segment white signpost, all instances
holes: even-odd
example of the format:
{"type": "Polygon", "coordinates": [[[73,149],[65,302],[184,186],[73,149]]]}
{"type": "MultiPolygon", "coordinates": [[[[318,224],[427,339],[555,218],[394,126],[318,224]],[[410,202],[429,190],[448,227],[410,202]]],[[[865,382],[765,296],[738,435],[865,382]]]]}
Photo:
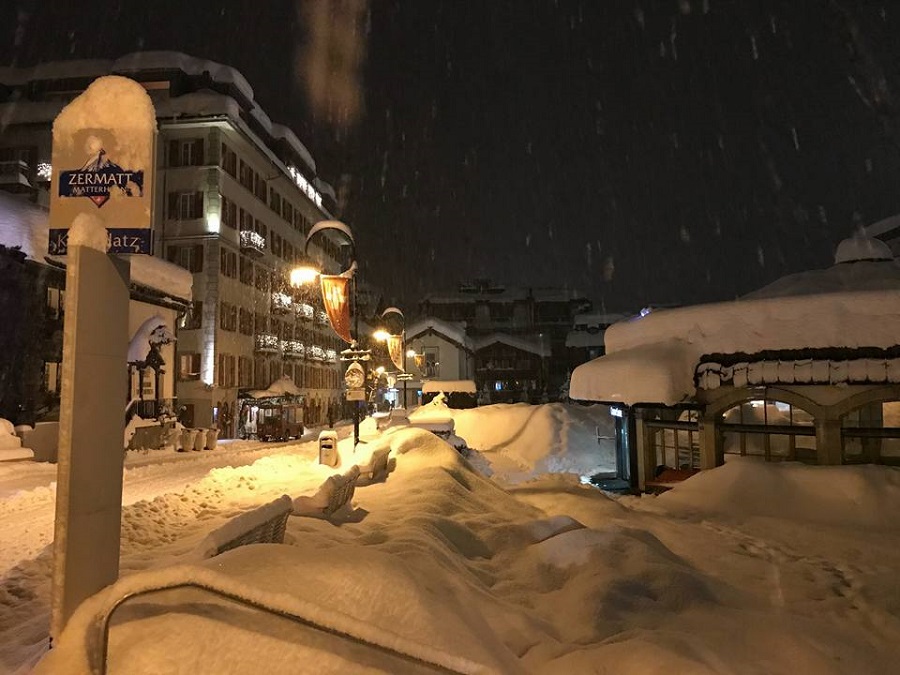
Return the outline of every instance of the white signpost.
{"type": "Polygon", "coordinates": [[[124,449],[129,300],[129,262],[107,254],[112,252],[149,253],[156,120],[152,103],[141,85],[123,77],[101,77],[59,113],[53,127],[53,170],[51,186],[51,255],[67,254],[66,291],[51,619],[51,640],[59,636],[75,609],[87,598],[118,579],[124,449]]]}

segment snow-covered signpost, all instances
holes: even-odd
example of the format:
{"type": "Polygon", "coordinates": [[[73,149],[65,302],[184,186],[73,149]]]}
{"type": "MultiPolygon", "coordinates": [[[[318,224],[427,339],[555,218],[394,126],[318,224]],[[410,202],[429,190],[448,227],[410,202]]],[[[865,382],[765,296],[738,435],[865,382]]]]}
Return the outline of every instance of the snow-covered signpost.
{"type": "Polygon", "coordinates": [[[130,264],[107,253],[149,253],[156,120],[152,102],[143,87],[128,78],[101,77],[61,111],[54,123],[49,254],[67,256],[66,291],[51,621],[51,637],[57,639],[77,605],[118,578],[121,513],[124,419],[126,396],[130,264]]]}

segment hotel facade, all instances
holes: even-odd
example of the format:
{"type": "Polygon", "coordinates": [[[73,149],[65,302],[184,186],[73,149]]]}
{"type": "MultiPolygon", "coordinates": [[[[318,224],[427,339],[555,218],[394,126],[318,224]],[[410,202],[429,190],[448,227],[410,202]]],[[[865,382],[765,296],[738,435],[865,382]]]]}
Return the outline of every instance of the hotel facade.
{"type": "MultiPolygon", "coordinates": [[[[289,272],[303,254],[306,235],[315,222],[334,217],[335,195],[331,187],[318,177],[314,158],[289,128],[272,122],[255,101],[252,89],[240,73],[230,67],[175,52],[137,52],[115,60],[66,61],[25,68],[0,68],[0,115],[5,125],[0,136],[0,187],[45,207],[49,203],[51,127],[58,112],[100,75],[129,76],[144,86],[155,105],[158,125],[154,212],[152,216],[154,254],[185,269],[193,275],[193,303],[178,321],[176,363],[169,368],[175,376],[176,405],[186,426],[218,427],[224,438],[239,434],[238,400],[244,391],[266,389],[274,381],[288,376],[302,393],[307,425],[321,423],[342,403],[339,352],[343,344],[331,328],[317,290],[294,289],[289,285],[289,272]]],[[[338,271],[345,261],[340,242],[325,236],[313,240],[310,252],[325,263],[327,271],[338,271]]]]}

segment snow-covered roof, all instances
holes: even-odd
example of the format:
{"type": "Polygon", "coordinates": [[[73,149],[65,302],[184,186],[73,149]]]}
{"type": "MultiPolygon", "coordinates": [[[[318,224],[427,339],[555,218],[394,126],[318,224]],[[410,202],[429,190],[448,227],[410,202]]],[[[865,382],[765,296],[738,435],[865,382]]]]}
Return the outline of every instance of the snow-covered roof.
{"type": "MultiPolygon", "coordinates": [[[[0,191],[0,243],[10,247],[19,246],[29,259],[42,262],[48,254],[49,232],[49,214],[47,210],[22,198],[0,191]]],[[[161,292],[181,301],[190,301],[192,296],[193,275],[185,269],[154,256],[130,256],[132,282],[161,292]]]]}
{"type": "Polygon", "coordinates": [[[475,394],[477,390],[474,380],[425,380],[422,385],[422,393],[429,393],[443,392],[447,393],[466,393],[475,394]]]}
{"type": "MultiPolygon", "coordinates": [[[[97,77],[111,73],[126,75],[152,70],[178,70],[191,75],[208,75],[215,82],[232,85],[248,101],[250,114],[273,139],[282,139],[292,148],[313,177],[310,181],[320,193],[336,199],[333,187],[316,175],[316,164],[310,152],[290,129],[280,124],[273,123],[265,111],[255,102],[253,89],[241,73],[233,67],[173,51],[142,51],[128,54],[114,60],[85,60],[57,61],[24,68],[0,68],[0,82],[13,86],[21,86],[33,81],[97,77]]],[[[241,106],[229,96],[207,92],[193,92],[156,102],[160,117],[171,116],[226,114],[235,119],[240,119],[241,106]]],[[[53,120],[64,105],[62,101],[18,101],[0,106],[0,114],[5,124],[53,120]]]]}
{"type": "Polygon", "coordinates": [[[100,59],[72,59],[74,60],[61,61],[39,64],[32,67],[21,68],[17,67],[0,67],[0,81],[11,86],[19,86],[30,82],[37,81],[95,77],[111,73],[113,61],[100,59]]]}
{"type": "Polygon", "coordinates": [[[188,93],[180,96],[160,100],[155,102],[158,118],[203,117],[219,115],[225,115],[233,119],[239,119],[241,112],[241,107],[232,97],[214,92],[206,91],[188,93]]]}
{"type": "MultiPolygon", "coordinates": [[[[852,350],[863,349],[887,350],[900,344],[900,267],[894,259],[872,260],[872,256],[884,256],[884,249],[859,236],[838,246],[838,264],[830,268],[790,275],[736,301],[657,311],[611,326],[604,335],[607,355],[577,367],[571,377],[570,395],[573,399],[627,403],[661,403],[670,405],[688,400],[695,396],[694,373],[700,361],[718,362],[725,355],[746,355],[745,362],[766,361],[773,351],[789,351],[795,355],[833,348],[845,349],[842,360],[852,359],[852,350]]],[[[825,378],[833,383],[850,381],[839,375],[846,366],[837,366],[837,379],[825,378]]],[[[720,374],[704,378],[703,383],[718,386],[720,374]]],[[[749,381],[739,368],[739,383],[749,381]]],[[[730,379],[735,375],[733,369],[722,375],[730,379]]],[[[889,368],[884,357],[879,368],[889,368]]],[[[891,381],[886,374],[880,381],[891,381]]]]}
{"type": "Polygon", "coordinates": [[[407,342],[420,337],[428,331],[432,331],[470,350],[473,350],[472,341],[466,334],[464,324],[445,321],[435,317],[425,317],[415,321],[406,329],[406,338],[407,342]]]}
{"type": "Polygon", "coordinates": [[[839,293],[863,291],[900,291],[900,263],[894,259],[889,248],[881,241],[860,237],[843,240],[837,248],[835,265],[827,269],[807,271],[785,276],[762,288],[746,295],[743,299],[755,299],[830,293],[839,293]]]}
{"type": "Polygon", "coordinates": [[[274,123],[270,125],[273,138],[284,139],[303,160],[312,171],[316,172],[316,164],[310,152],[291,129],[281,124],[274,123]]]}
{"type": "Polygon", "coordinates": [[[625,404],[656,403],[671,405],[683,401],[694,392],[694,368],[698,356],[690,345],[674,339],[623,350],[593,360],[579,366],[572,371],[569,396],[575,400],[625,404]]]}
{"type": "Polygon", "coordinates": [[[877,261],[892,260],[894,256],[887,244],[879,240],[861,235],[842,240],[837,248],[835,255],[836,264],[864,261],[877,261]]]}
{"type": "Polygon", "coordinates": [[[131,53],[116,59],[112,65],[112,71],[118,73],[139,72],[149,70],[180,70],[190,75],[201,75],[206,73],[215,81],[227,84],[232,84],[251,102],[254,98],[254,91],[242,74],[237,70],[229,66],[212,61],[191,56],[180,52],[170,51],[141,51],[131,53]]]}
{"type": "Polygon", "coordinates": [[[501,343],[511,347],[537,355],[541,357],[549,357],[551,353],[549,346],[540,343],[504,333],[496,332],[491,334],[477,338],[473,342],[476,351],[483,349],[497,343],[501,343]]]}
{"type": "Polygon", "coordinates": [[[258,399],[283,396],[285,395],[298,396],[302,394],[301,390],[293,381],[289,376],[285,375],[271,383],[267,389],[263,390],[253,390],[247,393],[253,398],[258,399]]]}
{"type": "Polygon", "coordinates": [[[142,255],[130,256],[131,270],[131,282],[137,284],[162,291],[177,299],[189,301],[192,297],[193,275],[183,268],[156,256],[142,255]]]}

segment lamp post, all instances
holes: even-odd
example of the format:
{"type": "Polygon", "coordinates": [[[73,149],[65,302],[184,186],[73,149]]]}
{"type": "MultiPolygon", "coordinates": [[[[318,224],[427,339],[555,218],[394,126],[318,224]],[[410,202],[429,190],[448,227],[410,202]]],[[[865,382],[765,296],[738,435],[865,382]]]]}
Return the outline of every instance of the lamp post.
{"type": "MultiPolygon", "coordinates": [[[[327,220],[316,223],[310,230],[306,237],[303,255],[309,260],[309,246],[314,237],[325,231],[332,231],[340,234],[350,246],[350,267],[338,276],[349,279],[350,289],[350,303],[354,320],[353,335],[344,335],[345,328],[338,326],[328,304],[330,299],[325,294],[324,279],[322,288],[323,298],[332,326],[339,335],[349,342],[350,348],[342,351],[341,361],[365,362],[369,359],[369,351],[359,349],[359,312],[356,274],[357,270],[355,240],[351,230],[343,221],[327,220]]],[[[321,268],[310,263],[291,270],[290,281],[293,286],[313,283],[317,278],[321,278],[322,274],[321,268]]],[[[360,400],[354,399],[354,448],[359,442],[360,412],[360,400]]],[[[351,366],[345,375],[345,383],[351,385],[354,390],[357,386],[356,369],[351,366]]],[[[361,384],[365,388],[365,373],[361,384]]],[[[363,404],[365,399],[363,394],[363,404]]]]}
{"type": "Polygon", "coordinates": [[[399,317],[400,334],[383,330],[376,333],[376,339],[387,342],[392,337],[400,336],[400,353],[402,357],[401,363],[397,363],[391,354],[391,360],[402,372],[398,379],[403,380],[403,408],[407,409],[407,383],[410,377],[407,370],[407,363],[405,321],[405,316],[399,308],[392,306],[382,311],[381,316],[385,320],[389,315],[399,317]]]}

